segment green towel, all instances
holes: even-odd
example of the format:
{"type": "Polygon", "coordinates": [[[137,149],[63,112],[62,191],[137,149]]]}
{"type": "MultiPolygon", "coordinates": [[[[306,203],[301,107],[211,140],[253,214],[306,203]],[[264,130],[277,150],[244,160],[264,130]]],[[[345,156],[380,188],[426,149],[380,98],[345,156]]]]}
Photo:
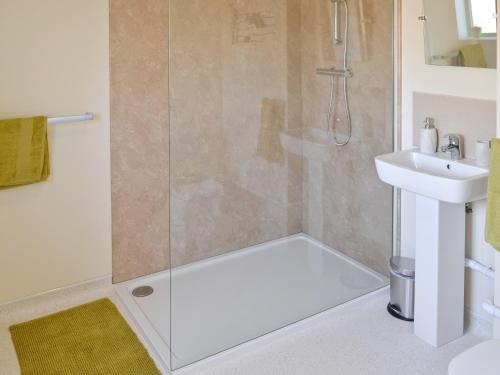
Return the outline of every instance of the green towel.
{"type": "Polygon", "coordinates": [[[463,46],[459,51],[459,65],[461,66],[470,67],[487,68],[487,65],[482,45],[478,43],[474,44],[463,46]]]}
{"type": "Polygon", "coordinates": [[[34,117],[32,118],[22,118],[16,119],[0,120],[0,188],[10,187],[35,183],[47,180],[50,172],[47,132],[47,117],[34,117]]]}
{"type": "Polygon", "coordinates": [[[492,245],[496,250],[500,252],[500,139],[496,139],[492,141],[491,157],[488,190],[487,210],[486,231],[486,241],[492,245]]]}

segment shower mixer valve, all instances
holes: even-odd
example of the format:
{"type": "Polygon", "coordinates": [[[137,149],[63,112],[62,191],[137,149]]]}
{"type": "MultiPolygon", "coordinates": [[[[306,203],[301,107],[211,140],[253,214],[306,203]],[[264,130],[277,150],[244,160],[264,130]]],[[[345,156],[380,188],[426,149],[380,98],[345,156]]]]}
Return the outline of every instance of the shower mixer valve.
{"type": "Polygon", "coordinates": [[[345,69],[337,69],[333,67],[329,69],[318,69],[316,70],[316,74],[320,75],[333,76],[338,76],[348,78],[352,78],[354,75],[353,71],[349,68],[345,69]]]}

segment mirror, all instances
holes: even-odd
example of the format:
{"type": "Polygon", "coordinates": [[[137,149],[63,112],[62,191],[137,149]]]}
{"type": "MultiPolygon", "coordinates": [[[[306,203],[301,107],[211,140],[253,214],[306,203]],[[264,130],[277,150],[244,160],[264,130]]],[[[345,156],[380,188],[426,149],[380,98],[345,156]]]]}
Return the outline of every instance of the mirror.
{"type": "Polygon", "coordinates": [[[425,29],[425,47],[426,63],[432,65],[457,66],[479,68],[487,68],[496,69],[496,39],[497,35],[496,16],[497,5],[495,0],[423,0],[425,29]]]}

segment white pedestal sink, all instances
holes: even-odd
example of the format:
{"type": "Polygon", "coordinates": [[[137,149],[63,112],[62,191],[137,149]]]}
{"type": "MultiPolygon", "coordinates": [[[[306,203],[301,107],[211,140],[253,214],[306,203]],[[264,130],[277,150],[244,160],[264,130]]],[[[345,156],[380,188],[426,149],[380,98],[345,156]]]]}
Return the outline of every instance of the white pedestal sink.
{"type": "Polygon", "coordinates": [[[447,154],[426,155],[414,150],[409,150],[376,157],[375,161],[378,174],[381,180],[391,185],[417,194],[416,203],[416,251],[415,316],[414,331],[416,335],[433,346],[438,347],[456,339],[463,335],[464,316],[464,272],[465,250],[465,203],[486,198],[488,173],[488,169],[476,166],[472,160],[451,161],[447,154]]]}

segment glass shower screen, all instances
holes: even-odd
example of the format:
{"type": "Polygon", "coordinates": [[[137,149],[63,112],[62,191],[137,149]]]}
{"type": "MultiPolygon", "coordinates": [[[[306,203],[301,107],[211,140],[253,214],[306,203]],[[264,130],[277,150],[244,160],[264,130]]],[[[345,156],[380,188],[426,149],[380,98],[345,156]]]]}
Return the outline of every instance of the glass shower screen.
{"type": "MultiPolygon", "coordinates": [[[[350,65],[355,75],[349,80],[353,132],[351,142],[345,147],[334,146],[327,122],[331,78],[314,74],[317,68],[341,67],[341,51],[332,45],[330,12],[332,3],[328,0],[170,0],[169,84],[170,102],[170,153],[171,335],[172,368],[176,369],[238,345],[385,286],[388,260],[392,246],[392,191],[377,181],[372,159],[375,155],[392,151],[392,0],[350,0],[350,65]]],[[[334,94],[334,120],[341,130],[345,120],[341,104],[340,84],[334,94]]]]}

